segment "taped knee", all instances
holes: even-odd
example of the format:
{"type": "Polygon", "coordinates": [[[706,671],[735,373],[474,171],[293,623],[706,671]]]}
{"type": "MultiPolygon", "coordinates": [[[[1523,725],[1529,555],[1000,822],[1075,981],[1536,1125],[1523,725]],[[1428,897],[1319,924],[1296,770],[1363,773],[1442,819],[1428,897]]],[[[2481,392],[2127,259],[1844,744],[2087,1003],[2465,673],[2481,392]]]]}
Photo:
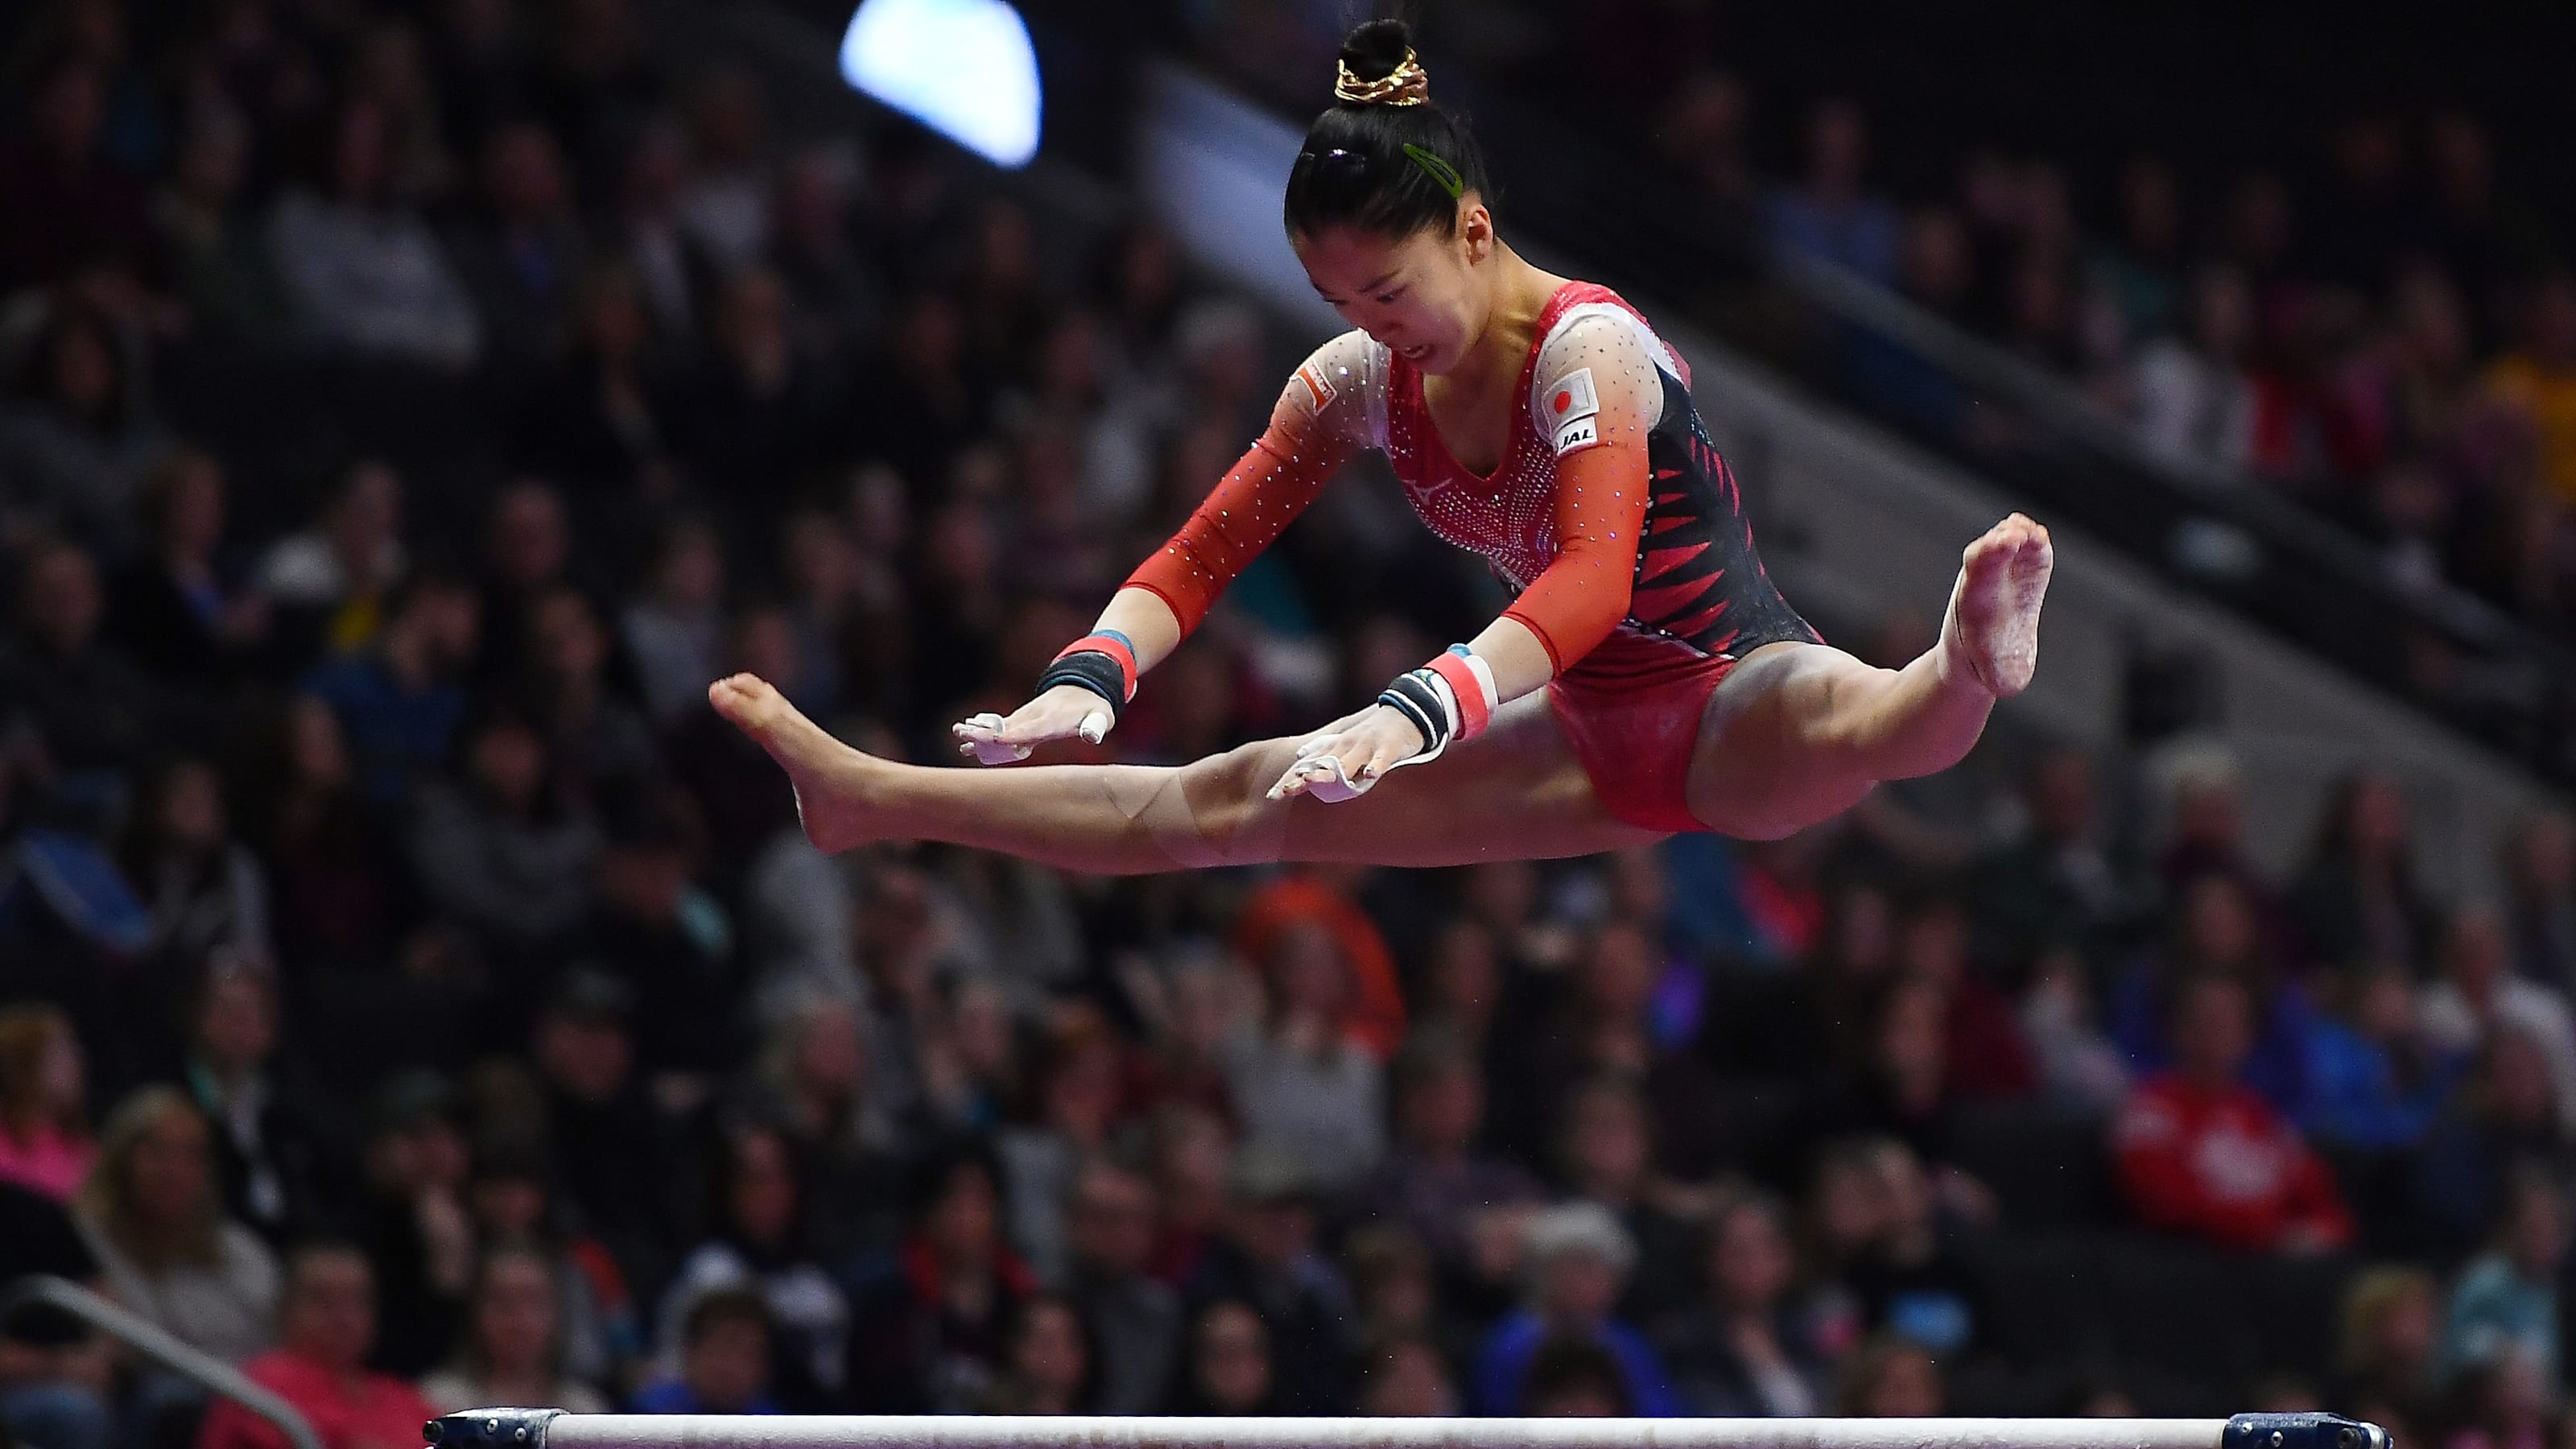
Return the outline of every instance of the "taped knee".
{"type": "Polygon", "coordinates": [[[1284,834],[1286,802],[1267,802],[1245,783],[1251,777],[1233,756],[1222,756],[1185,769],[1136,767],[1110,770],[1103,783],[1120,815],[1143,829],[1155,846],[1175,867],[1186,868],[1267,863],[1276,860],[1284,834]],[[1190,796],[1195,784],[1201,799],[1194,805],[1190,796]]]}

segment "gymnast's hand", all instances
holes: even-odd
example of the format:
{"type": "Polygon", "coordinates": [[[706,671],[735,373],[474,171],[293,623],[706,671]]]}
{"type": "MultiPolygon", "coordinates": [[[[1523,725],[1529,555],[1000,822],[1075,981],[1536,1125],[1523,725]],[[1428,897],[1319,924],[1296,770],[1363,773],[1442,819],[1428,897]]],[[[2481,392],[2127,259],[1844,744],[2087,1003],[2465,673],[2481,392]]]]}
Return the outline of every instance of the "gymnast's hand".
{"type": "Polygon", "coordinates": [[[1309,793],[1326,802],[1346,801],[1366,792],[1387,772],[1419,753],[1426,745],[1420,730],[1397,710],[1382,704],[1374,704],[1334,723],[1301,744],[1297,760],[1269,792],[1270,799],[1283,799],[1309,793]]]}
{"type": "Polygon", "coordinates": [[[1038,745],[1075,737],[1097,745],[1114,723],[1114,714],[1101,696],[1078,685],[1064,684],[1045,691],[1006,718],[990,713],[978,714],[951,727],[961,753],[989,765],[1025,760],[1038,745]]]}

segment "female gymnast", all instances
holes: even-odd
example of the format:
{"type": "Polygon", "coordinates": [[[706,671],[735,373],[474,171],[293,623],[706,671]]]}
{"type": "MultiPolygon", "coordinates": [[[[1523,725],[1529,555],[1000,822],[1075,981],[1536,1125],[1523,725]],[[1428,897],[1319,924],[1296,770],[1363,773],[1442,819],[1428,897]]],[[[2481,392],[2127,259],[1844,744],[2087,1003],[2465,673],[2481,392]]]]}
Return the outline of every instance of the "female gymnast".
{"type": "Polygon", "coordinates": [[[1166,547],[1141,566],[1009,718],[981,715],[954,726],[961,750],[990,764],[1023,758],[1040,742],[1104,736],[1146,672],[1171,653],[1234,576],[1281,532],[1358,449],[1383,450],[1420,518],[1441,538],[1482,555],[1518,594],[1500,618],[1313,736],[1259,742],[1176,768],[1111,765],[987,771],[919,767],[871,758],[839,744],[756,676],[713,683],[710,700],[789,772],[809,837],[826,852],[890,838],[940,840],[1102,874],[1294,860],[1426,866],[1597,853],[1692,830],[1777,838],[1845,810],[1880,780],[1926,775],[1957,763],[1977,740],[1995,701],[2028,685],[2052,554],[2046,530],[2016,513],[1967,547],[1937,646],[1899,670],[1873,668],[1825,644],[1780,595],[1758,561],[1735,484],[1694,409],[1686,364],[1609,289],[1540,271],[1497,237],[1481,154],[1465,128],[1434,105],[1403,24],[1377,20],[1354,30],[1342,50],[1335,104],[1314,122],[1287,179],[1284,221],[1312,285],[1355,328],[1319,348],[1290,378],[1266,431],[1166,547]]]}

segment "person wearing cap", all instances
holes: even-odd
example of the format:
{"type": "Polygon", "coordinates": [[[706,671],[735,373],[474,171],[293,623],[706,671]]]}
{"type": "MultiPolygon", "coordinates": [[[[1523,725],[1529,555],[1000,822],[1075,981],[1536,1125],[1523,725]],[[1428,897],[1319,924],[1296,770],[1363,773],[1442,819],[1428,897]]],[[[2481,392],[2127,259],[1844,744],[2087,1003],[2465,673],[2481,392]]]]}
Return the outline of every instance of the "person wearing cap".
{"type": "Polygon", "coordinates": [[[453,1086],[435,1072],[418,1070],[401,1073],[381,1085],[369,1105],[363,1159],[367,1192],[362,1217],[363,1243],[374,1270],[377,1307],[376,1366],[413,1380],[443,1363],[465,1323],[477,1245],[462,1196],[469,1163],[458,1121],[459,1104],[453,1086]]]}
{"type": "Polygon", "coordinates": [[[1646,1417],[1669,1417],[1682,1412],[1658,1358],[1637,1329],[1611,1316],[1624,1279],[1636,1263],[1635,1244],[1613,1214],[1597,1204],[1578,1202],[1541,1210],[1528,1220],[1523,1247],[1525,1306],[1502,1320],[1489,1334],[1474,1366],[1471,1389],[1476,1414],[1508,1416],[1523,1413],[1529,1373],[1541,1345],[1554,1340],[1581,1338],[1598,1344],[1616,1359],[1625,1383],[1627,1412],[1646,1417]]]}
{"type": "Polygon", "coordinates": [[[738,1065],[748,1044],[736,1026],[741,985],[736,973],[733,927],[726,914],[695,878],[699,829],[684,796],[659,791],[602,801],[603,841],[592,870],[592,908],[576,933],[581,954],[613,965],[635,992],[636,1055],[646,1075],[714,1073],[738,1065]]]}
{"type": "Polygon", "coordinates": [[[669,1194],[675,1145],[636,1075],[630,1021],[635,1008],[634,993],[617,977],[585,962],[567,972],[542,1009],[534,1028],[533,1053],[542,1087],[550,1145],[561,1184],[583,1220],[615,1256],[629,1284],[656,1284],[675,1266],[679,1235],[669,1194]]]}

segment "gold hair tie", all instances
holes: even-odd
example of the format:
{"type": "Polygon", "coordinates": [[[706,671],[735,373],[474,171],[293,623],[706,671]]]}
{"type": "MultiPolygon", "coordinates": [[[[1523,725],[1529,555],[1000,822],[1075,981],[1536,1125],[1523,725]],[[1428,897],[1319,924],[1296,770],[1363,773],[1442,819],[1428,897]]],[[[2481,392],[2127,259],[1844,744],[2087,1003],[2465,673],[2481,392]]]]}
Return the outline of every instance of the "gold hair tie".
{"type": "Polygon", "coordinates": [[[1424,104],[1428,99],[1428,77],[1409,47],[1403,61],[1386,76],[1372,80],[1360,80],[1345,62],[1337,61],[1336,100],[1347,103],[1409,106],[1424,104]]]}

